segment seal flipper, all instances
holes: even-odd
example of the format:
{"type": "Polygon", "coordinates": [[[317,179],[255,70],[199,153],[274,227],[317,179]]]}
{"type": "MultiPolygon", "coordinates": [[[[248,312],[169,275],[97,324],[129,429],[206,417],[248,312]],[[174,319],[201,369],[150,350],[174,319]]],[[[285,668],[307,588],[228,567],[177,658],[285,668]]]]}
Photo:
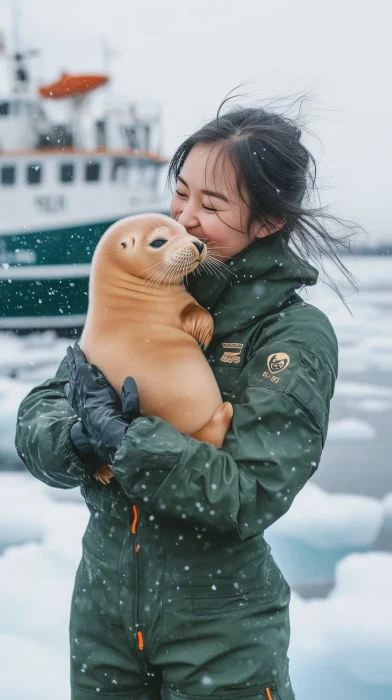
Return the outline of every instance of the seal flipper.
{"type": "Polygon", "coordinates": [[[208,346],[213,336],[214,324],[213,319],[210,313],[196,302],[192,301],[182,310],[180,317],[182,324],[182,330],[194,337],[203,348],[204,350],[208,346]]]}
{"type": "Polygon", "coordinates": [[[191,436],[192,437],[202,442],[207,442],[218,448],[222,447],[225,436],[231,425],[233,414],[233,405],[229,402],[224,402],[218,409],[208,424],[191,436]]]}

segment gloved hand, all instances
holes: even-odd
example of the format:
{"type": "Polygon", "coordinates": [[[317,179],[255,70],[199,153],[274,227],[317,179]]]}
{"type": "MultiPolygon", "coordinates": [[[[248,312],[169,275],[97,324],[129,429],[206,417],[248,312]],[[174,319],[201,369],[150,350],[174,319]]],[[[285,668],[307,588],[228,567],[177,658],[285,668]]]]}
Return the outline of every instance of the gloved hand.
{"type": "Polygon", "coordinates": [[[121,393],[121,399],[100,370],[94,365],[88,363],[81,348],[76,342],[74,348],[68,347],[67,356],[70,378],[65,390],[68,400],[80,418],[83,426],[79,428],[77,422],[71,431],[71,440],[75,435],[76,446],[87,454],[88,448],[88,437],[93,451],[99,455],[103,463],[111,464],[128,426],[134,419],[140,415],[138,395],[136,384],[132,377],[127,377],[123,385],[121,393]],[[122,414],[122,404],[124,404],[126,421],[122,414]]]}
{"type": "MultiPolygon", "coordinates": [[[[130,424],[134,418],[138,416],[139,412],[138,396],[134,380],[130,377],[126,377],[121,393],[121,412],[124,419],[130,424]]],[[[71,440],[78,451],[85,455],[95,455],[94,449],[89,436],[79,416],[78,420],[72,427],[70,433],[71,440]]],[[[97,371],[104,380],[104,376],[97,368],[97,371]]],[[[99,455],[96,455],[98,460],[99,455]]],[[[101,459],[99,463],[103,461],[101,459]]]]}
{"type": "Polygon", "coordinates": [[[78,421],[71,426],[70,437],[74,445],[78,451],[85,455],[91,455],[95,454],[94,450],[87,432],[80,418],[78,418],[78,421]]]}

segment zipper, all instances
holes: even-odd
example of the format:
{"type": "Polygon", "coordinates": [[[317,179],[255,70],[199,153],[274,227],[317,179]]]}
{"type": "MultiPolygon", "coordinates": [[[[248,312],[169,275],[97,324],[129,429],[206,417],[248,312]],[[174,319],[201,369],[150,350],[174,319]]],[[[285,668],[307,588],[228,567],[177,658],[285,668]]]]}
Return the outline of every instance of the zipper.
{"type": "Polygon", "coordinates": [[[266,688],[266,692],[267,698],[269,700],[273,700],[271,692],[269,688],[266,688]]]}
{"type": "MultiPolygon", "coordinates": [[[[136,506],[133,503],[132,507],[133,513],[133,518],[131,528],[131,532],[135,537],[135,545],[134,543],[136,558],[135,556],[137,584],[136,595],[136,622],[135,626],[137,631],[136,635],[138,648],[141,653],[144,649],[144,642],[143,633],[139,623],[139,605],[140,591],[139,570],[138,555],[140,548],[140,544],[138,540],[138,526],[139,514],[136,506]]],[[[269,688],[265,688],[267,700],[273,700],[271,692],[269,688]]]]}
{"type": "Polygon", "coordinates": [[[133,517],[131,528],[131,532],[135,537],[134,545],[136,557],[135,556],[136,570],[136,577],[137,581],[136,588],[136,601],[135,620],[137,644],[139,651],[143,653],[144,647],[144,642],[143,633],[139,623],[140,616],[139,615],[139,607],[140,589],[138,553],[140,549],[140,545],[138,539],[138,526],[139,514],[135,505],[132,505],[133,517]]]}

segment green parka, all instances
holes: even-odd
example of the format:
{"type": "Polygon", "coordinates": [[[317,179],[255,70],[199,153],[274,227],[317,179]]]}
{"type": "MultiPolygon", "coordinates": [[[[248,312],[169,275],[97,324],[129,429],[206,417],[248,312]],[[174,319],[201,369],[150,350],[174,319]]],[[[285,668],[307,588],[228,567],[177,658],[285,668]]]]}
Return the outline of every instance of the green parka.
{"type": "MultiPolygon", "coordinates": [[[[140,417],[130,425],[112,464],[115,477],[107,487],[91,479],[89,465],[81,460],[69,439],[69,430],[76,418],[63,393],[68,377],[65,358],[54,377],[32,390],[20,405],[16,437],[16,450],[32,474],[49,485],[67,489],[79,485],[92,514],[84,541],[84,557],[77,575],[71,620],[71,632],[85,630],[84,652],[94,656],[100,634],[96,616],[86,623],[86,602],[81,593],[87,577],[86,561],[99,562],[108,578],[121,561],[123,576],[134,575],[131,622],[123,636],[137,645],[141,662],[163,669],[162,697],[169,699],[201,696],[200,672],[213,679],[205,694],[225,692],[229,698],[268,697],[290,700],[294,697],[288,674],[289,623],[288,618],[289,588],[272,557],[263,535],[265,529],[288,511],[295,497],[318,467],[327,432],[329,408],[337,374],[337,341],[329,320],[320,310],[304,302],[294,291],[305,285],[315,285],[318,272],[301,260],[275,235],[258,241],[228,261],[224,277],[193,273],[188,280],[188,291],[214,316],[214,336],[206,354],[224,399],[232,402],[234,409],[232,425],[221,450],[185,435],[158,417],[140,417]],[[205,651],[215,621],[217,636],[227,620],[226,650],[222,657],[205,651]],[[190,666],[183,631],[191,626],[201,646],[190,666]],[[263,659],[262,664],[253,662],[249,677],[238,671],[242,659],[263,659]],[[137,539],[133,548],[131,539],[129,560],[124,561],[124,546],[132,536],[137,539]],[[249,616],[261,634],[257,645],[249,616]],[[238,628],[245,630],[240,643],[238,628]]],[[[84,700],[97,680],[93,674],[90,686],[74,664],[72,675],[74,698],[84,700]]],[[[120,576],[112,586],[120,598],[120,576]]],[[[165,363],[164,344],[160,355],[165,363]]]]}

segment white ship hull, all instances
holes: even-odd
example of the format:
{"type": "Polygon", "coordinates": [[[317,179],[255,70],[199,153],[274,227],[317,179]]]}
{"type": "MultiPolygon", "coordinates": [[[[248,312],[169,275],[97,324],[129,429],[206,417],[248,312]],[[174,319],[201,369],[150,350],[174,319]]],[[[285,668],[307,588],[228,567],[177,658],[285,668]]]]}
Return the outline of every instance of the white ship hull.
{"type": "Polygon", "coordinates": [[[93,158],[82,154],[73,155],[69,157],[47,154],[43,158],[35,155],[24,157],[0,156],[0,170],[3,164],[7,167],[15,166],[17,180],[14,186],[0,188],[0,235],[15,234],[54,229],[91,223],[95,221],[113,220],[142,211],[153,211],[162,206],[162,200],[156,193],[157,163],[128,158],[128,169],[125,174],[124,182],[115,181],[111,178],[115,157],[102,154],[92,160],[100,164],[100,181],[85,182],[82,177],[83,166],[93,158]],[[26,184],[24,177],[27,169],[39,163],[43,171],[41,184],[26,184]],[[65,163],[75,163],[75,178],[72,182],[64,183],[58,181],[58,170],[65,163]]]}

